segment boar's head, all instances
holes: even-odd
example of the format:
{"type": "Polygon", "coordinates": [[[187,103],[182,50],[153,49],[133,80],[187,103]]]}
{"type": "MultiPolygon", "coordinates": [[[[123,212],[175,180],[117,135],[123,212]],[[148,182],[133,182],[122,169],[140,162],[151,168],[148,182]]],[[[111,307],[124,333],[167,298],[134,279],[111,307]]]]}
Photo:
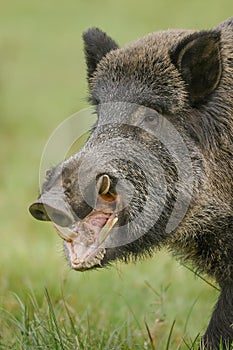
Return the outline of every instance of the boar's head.
{"type": "Polygon", "coordinates": [[[220,30],[196,32],[192,31],[167,31],[154,33],[121,48],[103,32],[95,28],[87,31],[84,35],[85,50],[90,94],[89,99],[95,109],[98,118],[85,145],[79,152],[49,171],[39,199],[30,208],[31,215],[40,220],[52,221],[59,234],[64,240],[65,254],[72,268],[80,271],[102,266],[116,259],[127,260],[132,257],[139,257],[152,252],[153,248],[161,246],[183,230],[192,217],[199,214],[199,208],[206,205],[208,196],[202,196],[203,189],[206,185],[206,159],[203,155],[203,147],[209,148],[210,139],[206,137],[209,114],[205,112],[217,97],[217,91],[221,81],[222,67],[220,51],[220,30]]]}

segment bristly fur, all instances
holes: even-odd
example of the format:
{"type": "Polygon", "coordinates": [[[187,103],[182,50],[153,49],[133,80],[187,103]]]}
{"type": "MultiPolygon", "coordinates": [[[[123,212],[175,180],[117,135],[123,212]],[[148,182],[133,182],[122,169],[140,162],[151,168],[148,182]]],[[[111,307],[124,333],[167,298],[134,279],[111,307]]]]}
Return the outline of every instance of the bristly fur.
{"type": "MultiPolygon", "coordinates": [[[[152,228],[145,234],[130,243],[114,248],[108,248],[102,264],[107,266],[112,260],[120,259],[126,262],[132,259],[151,255],[154,249],[165,246],[184,261],[191,262],[198,270],[214,278],[220,286],[221,292],[210,322],[202,341],[202,349],[218,350],[221,342],[224,350],[230,348],[233,336],[233,150],[233,17],[215,28],[205,31],[181,30],[171,30],[152,33],[120,49],[115,41],[97,28],[90,29],[83,35],[89,86],[89,99],[94,104],[99,115],[90,137],[82,150],[50,174],[43,190],[45,195],[56,186],[56,179],[60,171],[63,181],[67,203],[78,216],[85,217],[90,209],[85,202],[78,186],[78,172],[82,158],[89,151],[95,152],[95,163],[87,164],[87,169],[96,169],[98,174],[114,174],[114,179],[123,178],[129,180],[135,189],[133,197],[124,214],[130,224],[130,228],[124,234],[132,236],[142,230],[144,223],[133,223],[134,214],[142,211],[147,197],[146,180],[139,168],[124,159],[125,155],[134,160],[136,155],[143,169],[148,169],[147,178],[156,187],[159,183],[159,176],[156,177],[156,166],[148,155],[156,155],[166,179],[167,192],[161,215],[152,228]],[[153,109],[159,115],[165,115],[182,137],[188,150],[192,166],[194,180],[190,205],[183,219],[175,230],[168,233],[165,229],[176,201],[178,188],[185,194],[190,194],[190,187],[188,183],[180,183],[173,157],[167,151],[164,145],[137,126],[137,121],[132,129],[132,113],[131,107],[123,113],[119,104],[109,105],[113,102],[135,104],[153,109]],[[116,151],[121,152],[122,156],[100,168],[99,163],[107,155],[115,155],[116,151]],[[135,140],[147,150],[148,158],[143,150],[135,151],[130,142],[135,140]],[[127,146],[116,141],[118,136],[129,141],[127,146]],[[121,122],[111,127],[111,121],[121,117],[121,122]],[[104,146],[104,152],[98,152],[98,146],[104,146]],[[103,109],[106,102],[110,108],[103,109]],[[109,139],[113,140],[110,145],[109,139]]],[[[161,199],[159,195],[152,192],[152,203],[146,213],[146,220],[153,218],[155,207],[161,199]]],[[[88,170],[86,174],[87,180],[89,175],[88,170]]]]}
{"type": "Polygon", "coordinates": [[[85,45],[84,49],[87,62],[87,68],[88,76],[90,79],[96,69],[96,67],[99,61],[110,51],[118,48],[118,46],[114,40],[113,40],[104,33],[97,28],[90,28],[87,32],[83,33],[83,39],[85,43],[85,45]]]}
{"type": "MultiPolygon", "coordinates": [[[[222,338],[224,350],[233,338],[233,331],[230,326],[233,322],[233,315],[228,306],[233,304],[233,295],[229,292],[233,287],[233,134],[233,48],[233,18],[210,31],[168,31],[151,34],[121,49],[111,51],[100,60],[93,75],[89,80],[91,99],[96,102],[101,103],[112,101],[123,101],[140,104],[161,111],[169,116],[181,133],[193,140],[197,148],[191,154],[199,184],[194,192],[192,204],[183,221],[178,228],[166,242],[175,255],[179,255],[184,260],[192,261],[199,270],[215,278],[222,287],[222,291],[209,326],[203,339],[206,349],[217,349],[222,338]]],[[[153,247],[164,243],[162,237],[158,238],[158,231],[152,230],[147,235],[127,246],[109,253],[108,259],[123,258],[127,261],[127,256],[141,256],[152,251],[153,247]]]]}

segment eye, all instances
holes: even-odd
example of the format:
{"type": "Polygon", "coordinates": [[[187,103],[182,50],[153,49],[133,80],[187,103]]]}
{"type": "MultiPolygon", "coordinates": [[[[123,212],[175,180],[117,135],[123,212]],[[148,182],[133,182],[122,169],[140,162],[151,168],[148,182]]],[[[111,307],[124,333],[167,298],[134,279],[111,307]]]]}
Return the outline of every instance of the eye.
{"type": "Polygon", "coordinates": [[[155,121],[157,116],[155,115],[151,115],[153,114],[149,115],[145,117],[145,121],[150,122],[150,123],[155,121]]]}
{"type": "Polygon", "coordinates": [[[160,121],[160,117],[159,113],[155,112],[151,112],[147,114],[146,114],[144,118],[144,122],[145,122],[150,125],[153,126],[151,125],[155,126],[159,125],[160,121]]]}

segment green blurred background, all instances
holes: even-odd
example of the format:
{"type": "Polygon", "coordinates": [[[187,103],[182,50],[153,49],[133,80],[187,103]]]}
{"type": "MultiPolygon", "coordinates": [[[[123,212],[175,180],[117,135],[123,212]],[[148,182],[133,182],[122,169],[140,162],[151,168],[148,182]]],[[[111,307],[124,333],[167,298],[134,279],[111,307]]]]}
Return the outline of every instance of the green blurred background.
{"type": "Polygon", "coordinates": [[[165,253],[160,253],[153,259],[137,265],[121,266],[104,271],[81,274],[70,271],[63,258],[61,242],[49,224],[36,222],[28,213],[28,206],[37,196],[39,187],[38,178],[40,160],[45,143],[56,126],[73,113],[87,106],[85,99],[87,94],[86,72],[81,37],[83,31],[92,26],[99,27],[108,33],[121,45],[156,30],[172,28],[185,28],[204,29],[212,27],[232,15],[233,9],[233,0],[210,1],[164,0],[153,1],[149,0],[140,1],[126,0],[68,0],[64,1],[2,0],[0,6],[0,159],[1,163],[0,180],[0,299],[2,307],[12,312],[18,307],[12,293],[16,293],[24,299],[31,290],[39,300],[43,300],[44,288],[48,288],[53,298],[59,298],[61,288],[77,312],[82,312],[88,308],[96,308],[96,318],[111,319],[113,323],[127,317],[130,308],[139,320],[149,316],[156,318],[155,294],[146,286],[145,281],[149,281],[158,291],[165,286],[171,285],[167,293],[166,312],[169,322],[176,318],[181,324],[196,298],[200,297],[200,304],[194,308],[190,330],[192,336],[205,327],[211,308],[216,297],[216,292],[200,280],[194,279],[192,273],[180,266],[165,253]]]}

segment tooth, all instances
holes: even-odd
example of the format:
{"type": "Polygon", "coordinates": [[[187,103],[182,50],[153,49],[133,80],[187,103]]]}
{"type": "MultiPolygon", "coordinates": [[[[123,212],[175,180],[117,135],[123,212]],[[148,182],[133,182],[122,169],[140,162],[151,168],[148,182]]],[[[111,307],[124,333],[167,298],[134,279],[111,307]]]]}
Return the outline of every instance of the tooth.
{"type": "Polygon", "coordinates": [[[72,258],[72,263],[75,264],[79,264],[80,260],[79,262],[79,259],[75,258],[73,260],[72,258]]]}
{"type": "Polygon", "coordinates": [[[77,233],[73,231],[68,228],[61,227],[57,225],[56,224],[56,229],[60,237],[66,241],[69,242],[76,238],[77,237],[77,233]]]}
{"type": "Polygon", "coordinates": [[[99,244],[102,244],[110,232],[111,230],[118,220],[118,217],[114,217],[113,219],[109,219],[105,225],[102,229],[99,234],[99,244]]]}
{"type": "Polygon", "coordinates": [[[83,265],[87,268],[90,268],[98,263],[98,260],[96,259],[94,259],[90,261],[88,261],[83,265]]]}
{"type": "Polygon", "coordinates": [[[108,193],[110,186],[111,183],[110,180],[109,176],[105,174],[106,175],[101,176],[100,181],[99,179],[100,184],[99,193],[100,195],[104,195],[108,193]]]}
{"type": "Polygon", "coordinates": [[[96,257],[96,259],[101,260],[103,257],[101,253],[99,253],[96,257]]]}
{"type": "Polygon", "coordinates": [[[92,265],[94,265],[99,264],[100,260],[97,258],[96,258],[92,261],[92,265]]]}
{"type": "Polygon", "coordinates": [[[101,259],[103,259],[106,253],[106,252],[105,248],[104,250],[100,252],[101,259]]]}
{"type": "Polygon", "coordinates": [[[99,252],[96,257],[97,259],[102,260],[104,258],[106,251],[105,249],[100,251],[99,252]]]}

